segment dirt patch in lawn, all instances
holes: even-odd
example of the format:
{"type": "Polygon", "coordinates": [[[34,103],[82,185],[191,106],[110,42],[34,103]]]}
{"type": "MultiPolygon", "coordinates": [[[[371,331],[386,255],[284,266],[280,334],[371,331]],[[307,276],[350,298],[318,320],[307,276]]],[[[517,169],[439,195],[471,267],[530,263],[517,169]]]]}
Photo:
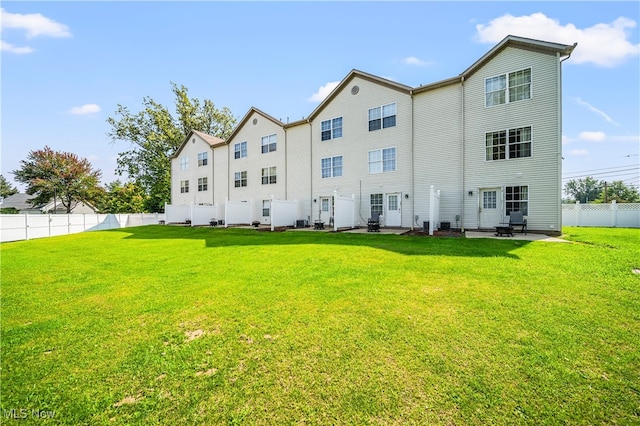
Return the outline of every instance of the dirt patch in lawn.
{"type": "MultiPolygon", "coordinates": [[[[464,233],[459,230],[455,230],[439,231],[434,231],[432,237],[450,237],[459,238],[464,237],[464,233]]],[[[421,236],[430,237],[429,233],[424,231],[420,229],[416,229],[405,232],[401,235],[421,236]]]]}

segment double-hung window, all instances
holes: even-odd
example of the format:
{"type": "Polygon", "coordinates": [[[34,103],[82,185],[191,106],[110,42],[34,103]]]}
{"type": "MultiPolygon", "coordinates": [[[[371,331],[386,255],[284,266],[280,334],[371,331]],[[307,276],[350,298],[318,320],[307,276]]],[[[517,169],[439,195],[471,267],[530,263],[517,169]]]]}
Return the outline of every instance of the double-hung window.
{"type": "Polygon", "coordinates": [[[247,157],[247,142],[242,142],[234,144],[234,159],[238,159],[240,158],[247,157]]]}
{"type": "Polygon", "coordinates": [[[205,166],[207,165],[208,161],[208,153],[206,152],[201,152],[200,154],[199,152],[197,156],[198,160],[198,167],[205,166]]]}
{"type": "Polygon", "coordinates": [[[263,185],[268,184],[273,184],[277,183],[277,175],[276,171],[277,171],[275,166],[274,166],[266,168],[262,168],[262,183],[263,185]]]}
{"type": "Polygon", "coordinates": [[[322,178],[338,177],[342,176],[343,166],[342,156],[337,156],[333,157],[321,158],[321,166],[322,178]]]}
{"type": "Polygon", "coordinates": [[[532,149],[532,135],[531,126],[490,132],[485,134],[486,161],[509,159],[531,157],[532,149]]]}
{"type": "Polygon", "coordinates": [[[198,192],[207,191],[208,187],[208,178],[206,177],[201,177],[203,178],[198,178],[198,192]]]}
{"type": "Polygon", "coordinates": [[[342,137],[342,117],[338,117],[330,120],[322,121],[321,124],[321,140],[323,141],[342,137]]]}
{"type": "Polygon", "coordinates": [[[532,98],[531,97],[531,68],[527,68],[521,70],[485,79],[485,106],[488,107],[532,98]]]}
{"type": "Polygon", "coordinates": [[[189,191],[189,180],[183,180],[181,181],[180,182],[180,192],[183,193],[188,193],[189,191]]]}
{"type": "Polygon", "coordinates": [[[506,211],[506,215],[510,215],[511,211],[521,211],[526,217],[528,214],[528,186],[507,186],[505,189],[505,194],[506,198],[505,203],[506,211]]]}
{"type": "Polygon", "coordinates": [[[383,194],[379,193],[381,194],[370,194],[371,214],[373,217],[376,212],[379,216],[383,214],[383,194]]]}
{"type": "Polygon", "coordinates": [[[379,129],[392,127],[396,126],[396,103],[393,103],[369,109],[368,113],[369,125],[369,131],[379,130],[379,129]]]}
{"type": "Polygon", "coordinates": [[[189,160],[188,156],[184,156],[180,158],[181,170],[188,170],[189,160]]]}
{"type": "Polygon", "coordinates": [[[261,141],[261,145],[262,153],[267,153],[271,152],[276,151],[277,141],[277,137],[276,133],[271,135],[262,137],[261,141]]]}
{"type": "Polygon", "coordinates": [[[239,172],[235,172],[234,175],[234,187],[237,188],[242,187],[246,187],[247,185],[247,173],[246,171],[243,171],[239,172]]]}
{"type": "Polygon", "coordinates": [[[391,172],[396,170],[396,147],[387,148],[376,150],[368,151],[368,160],[369,174],[373,174],[385,172],[391,172]]]}

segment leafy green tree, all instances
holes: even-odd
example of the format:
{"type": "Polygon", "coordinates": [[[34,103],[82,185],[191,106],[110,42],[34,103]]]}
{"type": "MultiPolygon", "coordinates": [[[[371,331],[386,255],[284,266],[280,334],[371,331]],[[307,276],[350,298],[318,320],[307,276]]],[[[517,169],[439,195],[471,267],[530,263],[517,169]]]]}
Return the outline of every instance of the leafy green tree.
{"type": "Polygon", "coordinates": [[[615,200],[618,203],[636,203],[640,202],[640,194],[636,188],[626,185],[622,180],[618,180],[603,185],[601,193],[597,200],[600,202],[606,202],[608,203],[615,200]]]}
{"type": "Polygon", "coordinates": [[[117,180],[108,184],[102,201],[100,204],[100,211],[107,213],[140,213],[145,211],[145,204],[146,196],[143,189],[134,183],[130,182],[124,184],[117,180]]]}
{"type": "Polygon", "coordinates": [[[60,200],[68,213],[80,202],[92,203],[96,197],[101,170],[93,170],[92,166],[89,161],[72,153],[54,151],[46,145],[44,149],[29,152],[27,160],[21,160],[21,169],[12,172],[15,176],[16,180],[27,185],[26,194],[35,196],[30,202],[35,205],[48,203],[52,200],[60,200]]]}
{"type": "Polygon", "coordinates": [[[14,186],[12,186],[8,180],[2,175],[0,175],[0,197],[5,197],[18,193],[18,189],[14,186]]]}
{"type": "Polygon", "coordinates": [[[196,130],[224,139],[230,135],[237,121],[228,108],[217,109],[211,100],[189,99],[187,88],[171,83],[175,101],[175,117],[170,113],[169,109],[148,97],[143,97],[143,109],[137,113],[131,113],[126,106],[118,105],[114,116],[107,119],[107,123],[111,125],[111,131],[107,134],[115,144],[117,141],[130,142],[130,150],[119,153],[116,172],[120,175],[125,174],[144,190],[147,196],[145,200],[145,210],[155,212],[163,210],[165,202],[170,202],[170,156],[174,153],[191,130],[196,130]]]}
{"type": "Polygon", "coordinates": [[[564,191],[573,202],[587,203],[595,201],[599,197],[605,183],[596,180],[592,177],[588,176],[584,179],[573,179],[568,181],[564,187],[564,191]]]}

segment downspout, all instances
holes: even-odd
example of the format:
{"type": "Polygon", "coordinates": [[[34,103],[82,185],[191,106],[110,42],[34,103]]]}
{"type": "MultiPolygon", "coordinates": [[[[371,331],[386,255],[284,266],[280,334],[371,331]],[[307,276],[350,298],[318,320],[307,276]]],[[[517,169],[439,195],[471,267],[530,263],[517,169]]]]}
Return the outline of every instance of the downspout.
{"type": "Polygon", "coordinates": [[[414,173],[415,167],[415,134],[414,111],[414,96],[413,91],[410,91],[411,101],[411,160],[411,168],[410,172],[411,176],[411,205],[412,205],[410,222],[411,226],[410,228],[413,232],[414,228],[415,216],[415,177],[414,173]]]}
{"type": "Polygon", "coordinates": [[[285,178],[285,184],[284,199],[288,201],[288,166],[287,168],[288,160],[287,162],[288,156],[288,155],[287,132],[283,125],[284,135],[284,145],[285,156],[284,161],[285,165],[284,169],[285,175],[284,180],[285,178]]]}
{"type": "Polygon", "coordinates": [[[462,181],[461,188],[461,230],[464,234],[465,230],[464,222],[465,224],[465,109],[464,76],[461,76],[461,177],[462,181]]]}
{"type": "Polygon", "coordinates": [[[212,192],[211,199],[212,203],[211,204],[213,207],[215,204],[215,151],[213,146],[210,147],[212,153],[211,160],[211,194],[212,192]]]}
{"type": "Polygon", "coordinates": [[[310,144],[309,149],[310,147],[310,156],[309,154],[310,162],[309,172],[310,174],[310,199],[309,197],[310,208],[309,223],[311,223],[313,219],[314,210],[313,201],[313,135],[311,119],[307,118],[307,121],[309,125],[309,130],[310,136],[309,140],[310,144]]]}
{"type": "MultiPolygon", "coordinates": [[[[560,197],[557,201],[557,222],[559,226],[558,232],[562,234],[562,183],[561,185],[562,177],[562,83],[562,63],[570,58],[573,50],[572,48],[567,57],[558,61],[557,74],[557,93],[558,105],[557,104],[558,111],[558,155],[558,175],[560,178],[558,182],[559,186],[559,193],[560,197]]],[[[560,59],[560,52],[557,52],[557,58],[560,59]]],[[[577,43],[574,43],[573,48],[577,47],[577,43]]]]}

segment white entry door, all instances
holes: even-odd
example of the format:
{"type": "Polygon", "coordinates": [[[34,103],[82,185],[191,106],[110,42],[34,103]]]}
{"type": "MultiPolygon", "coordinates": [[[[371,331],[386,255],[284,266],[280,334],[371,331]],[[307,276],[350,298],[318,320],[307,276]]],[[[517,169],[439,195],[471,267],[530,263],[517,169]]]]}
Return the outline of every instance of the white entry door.
{"type": "Polygon", "coordinates": [[[492,228],[498,225],[502,220],[502,197],[501,188],[488,188],[480,190],[479,223],[480,228],[492,228]]]}
{"type": "Polygon", "coordinates": [[[385,217],[385,226],[401,226],[401,193],[394,193],[392,194],[387,194],[387,206],[385,217]]]}
{"type": "Polygon", "coordinates": [[[320,197],[320,212],[319,216],[321,221],[323,221],[325,224],[329,224],[330,219],[333,215],[333,197],[320,197]]]}

